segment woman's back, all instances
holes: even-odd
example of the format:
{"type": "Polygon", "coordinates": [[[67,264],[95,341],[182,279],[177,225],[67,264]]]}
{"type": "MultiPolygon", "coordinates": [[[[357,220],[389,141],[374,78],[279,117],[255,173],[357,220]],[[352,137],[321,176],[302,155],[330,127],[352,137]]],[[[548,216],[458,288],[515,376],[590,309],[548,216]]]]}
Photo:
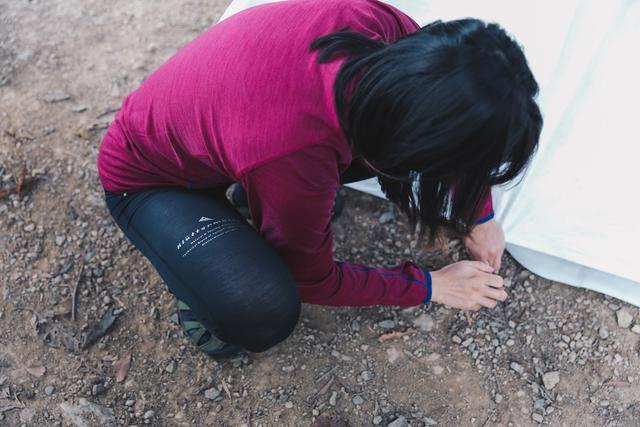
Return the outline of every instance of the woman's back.
{"type": "Polygon", "coordinates": [[[196,188],[213,187],[240,180],[243,174],[255,167],[315,144],[330,145],[335,151],[341,170],[351,162],[351,151],[338,124],[333,97],[333,83],[342,59],[321,65],[309,50],[311,42],[321,36],[347,27],[371,37],[391,41],[419,27],[410,18],[390,6],[371,0],[343,1],[294,0],[263,5],[240,13],[216,25],[186,46],[156,71],[134,92],[126,98],[101,147],[99,166],[102,183],[107,190],[118,192],[168,185],[196,188]]]}

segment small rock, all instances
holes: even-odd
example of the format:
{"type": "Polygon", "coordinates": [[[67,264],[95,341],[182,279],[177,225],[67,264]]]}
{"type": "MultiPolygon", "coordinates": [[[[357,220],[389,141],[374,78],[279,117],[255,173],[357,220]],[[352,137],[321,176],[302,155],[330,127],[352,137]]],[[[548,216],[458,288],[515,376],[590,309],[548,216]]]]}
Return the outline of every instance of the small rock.
{"type": "Polygon", "coordinates": [[[135,400],[131,399],[128,399],[127,401],[126,399],[125,406],[130,407],[134,405],[135,404],[135,400]]]}
{"type": "Polygon", "coordinates": [[[599,405],[602,407],[608,407],[609,405],[610,404],[608,400],[603,400],[599,402],[599,405]]]}
{"type": "Polygon", "coordinates": [[[629,328],[633,319],[633,317],[626,309],[622,308],[616,312],[617,322],[619,327],[624,328],[629,328]]]}
{"type": "Polygon", "coordinates": [[[364,403],[364,399],[360,396],[359,395],[355,395],[352,399],[353,404],[357,405],[361,405],[364,403]]]}
{"type": "Polygon", "coordinates": [[[438,365],[434,365],[432,368],[433,373],[436,375],[440,375],[444,372],[444,368],[443,367],[438,365]]]}
{"type": "Polygon", "coordinates": [[[59,90],[57,91],[52,91],[40,97],[40,101],[41,100],[47,103],[56,103],[65,101],[71,99],[71,96],[67,93],[63,91],[59,90]]]}
{"type": "Polygon", "coordinates": [[[387,425],[387,427],[409,427],[409,425],[407,419],[403,416],[401,416],[399,417],[387,425]]]}
{"type": "Polygon", "coordinates": [[[609,336],[609,332],[607,328],[603,326],[601,326],[598,332],[600,339],[604,340],[608,338],[609,336]]]}
{"type": "Polygon", "coordinates": [[[205,390],[204,394],[207,399],[211,400],[215,400],[220,396],[220,392],[216,387],[205,390]]]}
{"type": "Polygon", "coordinates": [[[420,330],[426,332],[430,332],[434,327],[434,321],[432,317],[428,314],[424,313],[413,320],[414,327],[415,326],[420,330]]]}
{"type": "Polygon", "coordinates": [[[524,368],[519,364],[516,362],[511,362],[510,367],[511,369],[520,374],[521,374],[524,372],[524,368]]]}
{"type": "Polygon", "coordinates": [[[374,417],[372,421],[374,425],[378,425],[382,422],[383,418],[380,416],[378,415],[374,417]]]}
{"type": "Polygon", "coordinates": [[[103,384],[96,384],[92,386],[92,395],[96,396],[97,395],[102,394],[105,390],[105,388],[103,384]]]}
{"type": "Polygon", "coordinates": [[[634,325],[631,329],[631,331],[637,334],[640,334],[640,325],[638,324],[634,325]]]}
{"type": "Polygon", "coordinates": [[[34,223],[31,223],[24,226],[24,231],[29,232],[31,232],[35,230],[35,226],[36,227],[34,223]]]}
{"type": "Polygon", "coordinates": [[[335,391],[333,391],[329,399],[329,403],[331,406],[335,406],[337,403],[337,399],[338,393],[335,391]]]}
{"type": "Polygon", "coordinates": [[[393,209],[386,211],[380,215],[379,220],[380,224],[386,224],[391,222],[395,220],[395,214],[393,210],[393,209]]]}
{"type": "Polygon", "coordinates": [[[150,419],[155,415],[155,412],[153,410],[149,410],[144,413],[143,417],[145,420],[150,419]]]}
{"type": "Polygon", "coordinates": [[[533,406],[534,410],[544,410],[546,405],[546,403],[545,399],[538,399],[534,401],[534,405],[533,406]]]}
{"type": "Polygon", "coordinates": [[[460,337],[456,335],[455,335],[451,338],[452,340],[455,344],[461,344],[462,341],[460,337]]]}
{"type": "Polygon", "coordinates": [[[378,325],[380,328],[385,329],[393,329],[395,326],[396,325],[394,321],[392,320],[384,320],[380,322],[379,321],[378,325]]]}
{"type": "Polygon", "coordinates": [[[362,371],[360,375],[363,380],[366,381],[370,381],[374,379],[375,375],[373,372],[369,371],[362,371]]]}
{"type": "Polygon", "coordinates": [[[496,394],[495,397],[495,402],[499,404],[500,403],[503,401],[503,396],[500,394],[496,394]]]}
{"type": "Polygon", "coordinates": [[[544,419],[544,418],[541,414],[535,413],[532,416],[533,421],[534,421],[538,423],[542,423],[544,419]]]}
{"type": "Polygon", "coordinates": [[[176,368],[176,362],[172,360],[172,361],[169,362],[165,368],[165,371],[171,374],[172,374],[175,372],[176,368]]]}
{"type": "Polygon", "coordinates": [[[559,382],[560,380],[560,376],[558,371],[554,371],[552,372],[548,372],[544,374],[542,378],[545,388],[549,390],[553,389],[559,382]]]}
{"type": "Polygon", "coordinates": [[[62,235],[63,236],[56,236],[55,239],[55,244],[58,246],[62,246],[66,240],[66,236],[62,235]]]}
{"type": "Polygon", "coordinates": [[[63,417],[68,420],[70,425],[79,426],[86,426],[90,421],[91,425],[112,426],[116,424],[115,416],[112,409],[90,402],[83,398],[79,398],[77,406],[70,403],[64,402],[59,405],[63,417]]]}
{"type": "Polygon", "coordinates": [[[44,388],[44,392],[47,396],[51,396],[55,391],[55,387],[53,385],[49,385],[44,388]]]}
{"type": "Polygon", "coordinates": [[[422,421],[424,422],[425,426],[436,426],[437,424],[437,422],[433,419],[428,417],[424,417],[422,421]]]}
{"type": "Polygon", "coordinates": [[[356,319],[355,319],[351,322],[350,327],[353,332],[359,332],[360,330],[360,322],[356,319]]]}
{"type": "Polygon", "coordinates": [[[293,404],[291,401],[287,401],[284,406],[285,406],[285,408],[289,409],[293,408],[294,405],[293,404]]]}

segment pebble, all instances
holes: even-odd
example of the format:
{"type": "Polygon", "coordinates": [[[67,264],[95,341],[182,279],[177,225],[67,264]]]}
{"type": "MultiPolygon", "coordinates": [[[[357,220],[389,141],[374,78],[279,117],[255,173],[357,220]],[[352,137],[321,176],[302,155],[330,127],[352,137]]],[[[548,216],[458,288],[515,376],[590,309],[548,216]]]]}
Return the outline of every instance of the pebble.
{"type": "Polygon", "coordinates": [[[414,326],[415,326],[420,330],[426,332],[430,332],[434,327],[434,321],[432,317],[428,314],[424,313],[419,316],[415,319],[413,321],[414,326]]]}
{"type": "Polygon", "coordinates": [[[607,400],[603,400],[599,402],[599,405],[602,407],[608,407],[609,405],[609,401],[607,400]]]}
{"type": "Polygon", "coordinates": [[[495,397],[495,402],[499,404],[500,403],[503,401],[503,396],[500,394],[496,394],[495,397]]]}
{"type": "Polygon", "coordinates": [[[66,236],[62,235],[63,236],[56,236],[55,239],[55,244],[58,246],[62,246],[66,240],[66,236]]]}
{"type": "Polygon", "coordinates": [[[546,403],[545,399],[538,399],[534,401],[534,405],[533,406],[534,410],[544,410],[546,403]]]}
{"type": "Polygon", "coordinates": [[[284,408],[290,409],[294,407],[293,402],[289,401],[287,401],[284,406],[286,407],[284,408]]]}
{"type": "Polygon", "coordinates": [[[629,328],[633,319],[633,317],[626,309],[622,308],[616,312],[617,322],[619,327],[624,328],[629,328]]]}
{"type": "Polygon", "coordinates": [[[538,423],[542,423],[544,419],[544,418],[541,414],[535,413],[532,416],[533,421],[534,421],[538,423]]]}
{"type": "Polygon", "coordinates": [[[35,230],[35,225],[34,223],[30,223],[30,224],[24,226],[24,231],[29,232],[31,232],[35,230]]]}
{"type": "Polygon", "coordinates": [[[549,390],[553,389],[559,382],[560,380],[560,376],[558,371],[551,371],[553,372],[548,372],[544,374],[542,378],[544,386],[549,390]]]}
{"type": "Polygon", "coordinates": [[[369,371],[362,371],[360,375],[363,380],[366,381],[370,381],[374,379],[375,375],[373,372],[369,371]]]}
{"type": "Polygon", "coordinates": [[[436,426],[437,424],[437,422],[433,419],[428,417],[424,417],[422,421],[424,422],[425,426],[436,426]]]}
{"type": "Polygon", "coordinates": [[[55,391],[55,387],[53,385],[49,385],[44,388],[44,392],[47,396],[51,396],[55,391]]]}
{"type": "Polygon", "coordinates": [[[94,384],[92,388],[92,395],[98,395],[104,392],[105,390],[105,389],[104,385],[100,384],[94,384]]]}
{"type": "Polygon", "coordinates": [[[382,422],[383,418],[380,416],[378,415],[374,417],[372,421],[374,425],[378,425],[382,422]]]}
{"type": "Polygon", "coordinates": [[[126,399],[125,406],[130,407],[134,405],[135,404],[135,400],[131,399],[127,400],[126,399]]]}
{"type": "Polygon", "coordinates": [[[401,416],[399,417],[387,425],[387,427],[409,427],[409,425],[407,419],[403,416],[401,416]]]}
{"type": "Polygon", "coordinates": [[[333,391],[329,399],[329,403],[331,406],[335,406],[337,403],[337,399],[338,393],[335,391],[333,391]]]}
{"type": "Polygon", "coordinates": [[[351,323],[350,327],[353,332],[359,332],[361,327],[360,326],[360,322],[356,319],[354,319],[351,323]]]}
{"type": "Polygon", "coordinates": [[[165,368],[165,371],[171,374],[175,372],[176,368],[176,362],[172,360],[172,361],[169,362],[165,368]]]}
{"type": "Polygon", "coordinates": [[[640,325],[638,324],[634,325],[631,329],[631,331],[637,334],[640,334],[640,325]]]}
{"type": "Polygon", "coordinates": [[[600,339],[604,340],[608,338],[609,336],[609,332],[607,328],[603,326],[601,326],[598,332],[600,339]]]}
{"type": "Polygon", "coordinates": [[[385,329],[392,329],[396,326],[395,321],[391,320],[384,320],[380,322],[379,321],[378,325],[380,328],[385,329]]]}
{"type": "Polygon", "coordinates": [[[149,410],[144,413],[143,417],[146,421],[146,419],[151,419],[155,414],[155,412],[153,410],[149,410]]]}
{"type": "Polygon", "coordinates": [[[206,398],[210,400],[214,400],[218,398],[220,396],[220,392],[216,387],[205,390],[204,394],[206,398]]]}
{"type": "Polygon", "coordinates": [[[389,223],[395,220],[395,214],[393,210],[392,209],[388,211],[386,211],[380,215],[379,220],[380,224],[384,224],[389,223]]]}
{"type": "Polygon", "coordinates": [[[457,344],[460,344],[462,342],[461,338],[456,335],[455,334],[452,338],[452,341],[457,344]]]}
{"type": "Polygon", "coordinates": [[[511,362],[510,367],[511,369],[520,374],[521,374],[524,372],[524,368],[519,364],[516,362],[511,362]]]}
{"type": "Polygon", "coordinates": [[[355,395],[352,399],[352,402],[356,405],[361,405],[364,403],[364,399],[360,396],[359,395],[355,395]]]}

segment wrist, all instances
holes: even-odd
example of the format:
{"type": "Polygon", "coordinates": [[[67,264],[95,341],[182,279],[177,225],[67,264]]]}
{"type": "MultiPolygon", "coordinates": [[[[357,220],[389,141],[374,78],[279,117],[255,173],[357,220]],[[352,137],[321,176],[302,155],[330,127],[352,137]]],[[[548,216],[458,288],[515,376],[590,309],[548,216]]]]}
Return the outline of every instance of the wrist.
{"type": "Polygon", "coordinates": [[[431,302],[441,303],[441,292],[442,286],[444,279],[443,274],[441,270],[435,270],[430,273],[431,285],[431,302]]]}

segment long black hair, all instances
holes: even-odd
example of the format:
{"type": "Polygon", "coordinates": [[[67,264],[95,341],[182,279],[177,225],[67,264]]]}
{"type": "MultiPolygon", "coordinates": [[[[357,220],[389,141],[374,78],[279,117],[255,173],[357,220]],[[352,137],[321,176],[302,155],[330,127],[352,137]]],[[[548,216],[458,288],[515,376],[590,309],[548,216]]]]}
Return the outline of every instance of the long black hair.
{"type": "Polygon", "coordinates": [[[375,173],[385,194],[407,214],[414,231],[419,223],[422,236],[427,232],[431,239],[444,228],[453,229],[463,236],[470,232],[483,200],[488,196],[491,186],[508,182],[519,176],[536,150],[542,126],[542,117],[535,98],[539,89],[520,47],[500,26],[475,19],[464,19],[448,22],[436,21],[390,44],[345,29],[319,38],[309,48],[320,51],[318,61],[322,63],[343,55],[348,56],[335,79],[335,101],[341,126],[361,160],[375,173]]]}

